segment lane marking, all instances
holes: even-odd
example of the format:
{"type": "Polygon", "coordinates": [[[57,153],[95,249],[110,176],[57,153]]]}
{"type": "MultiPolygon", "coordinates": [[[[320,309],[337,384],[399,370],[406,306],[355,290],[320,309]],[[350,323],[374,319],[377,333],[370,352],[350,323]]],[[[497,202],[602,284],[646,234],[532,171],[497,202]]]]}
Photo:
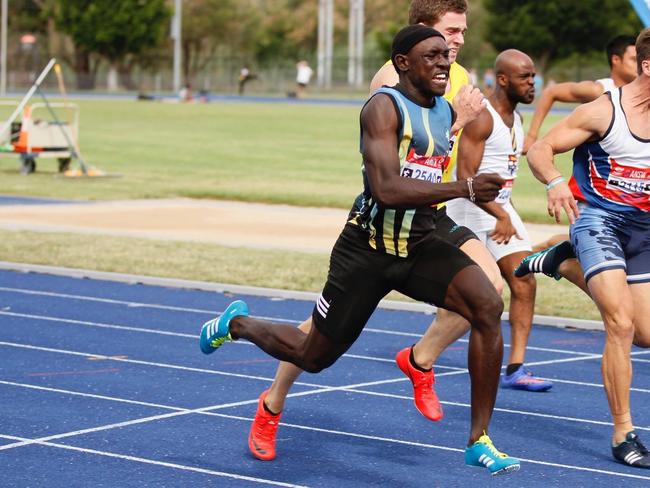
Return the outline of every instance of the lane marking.
{"type": "MultiPolygon", "coordinates": [[[[216,406],[209,411],[203,412],[194,412],[190,409],[185,408],[108,396],[42,386],[24,383],[0,380],[0,384],[35,390],[116,402],[189,413],[199,413],[205,415],[214,415],[214,410],[258,404],[258,399],[249,400],[226,404],[224,407],[216,406]]],[[[288,397],[293,398],[331,392],[338,388],[345,391],[380,397],[410,401],[414,400],[409,396],[363,390],[351,385],[340,387],[326,387],[314,390],[290,393],[288,397]]],[[[495,407],[493,411],[504,413],[523,415],[564,421],[597,425],[601,426],[612,427],[613,423],[609,422],[586,419],[557,415],[495,407]]],[[[471,404],[447,401],[441,401],[441,404],[466,408],[471,408],[471,404]]],[[[650,431],[650,427],[635,426],[637,430],[650,431]]]]}
{"type": "MultiPolygon", "coordinates": [[[[0,310],[0,315],[12,316],[19,318],[26,318],[54,322],[61,322],[95,327],[100,328],[130,331],[162,335],[196,339],[198,336],[198,332],[194,334],[167,331],[130,326],[114,324],[80,320],[49,316],[12,312],[4,310],[0,310]]],[[[579,355],[590,356],[595,354],[576,351],[536,347],[537,346],[527,346],[527,350],[556,353],[560,354],[579,355]]],[[[383,330],[367,327],[363,331],[368,332],[392,335],[421,338],[423,334],[383,330]]],[[[278,319],[259,316],[250,316],[262,320],[269,320],[278,322],[278,319]]],[[[460,338],[457,342],[469,343],[469,340],[460,338]]],[[[301,322],[285,320],[288,322],[299,324],[301,322]]],[[[236,343],[242,343],[251,344],[247,342],[236,341],[236,343]]],[[[504,343],[504,347],[510,347],[510,344],[504,343]]]]}
{"type": "Polygon", "coordinates": [[[139,457],[108,452],[62,444],[27,439],[19,437],[0,434],[0,437],[11,440],[31,441],[30,444],[35,444],[43,446],[67,450],[130,461],[180,470],[193,472],[227,478],[247,481],[275,486],[291,488],[307,488],[306,486],[259,478],[225,472],[218,471],[172,463],[139,457]]]}
{"type": "MultiPolygon", "coordinates": [[[[20,348],[72,355],[81,356],[86,358],[91,357],[106,360],[173,369],[210,374],[273,382],[273,378],[241,374],[176,365],[132,359],[118,356],[107,356],[93,353],[89,353],[38,346],[0,341],[0,346],[20,348]]],[[[527,363],[531,366],[554,364],[588,360],[601,358],[601,355],[594,355],[590,356],[583,356],[575,358],[568,358],[527,363]]],[[[580,382],[569,380],[559,380],[554,378],[550,380],[564,383],[603,388],[602,384],[580,382]]],[[[468,370],[459,368],[453,371],[438,374],[435,376],[450,376],[462,374],[468,374],[468,370]]],[[[293,384],[303,386],[320,388],[323,385],[297,381],[293,384]]],[[[650,390],[633,387],[629,390],[644,393],[650,392],[650,390]]],[[[389,381],[394,383],[408,381],[406,376],[389,381]]],[[[650,354],[650,351],[639,351],[630,353],[633,355],[650,354]]],[[[377,385],[383,382],[376,382],[377,385]]]]}
{"type": "MultiPolygon", "coordinates": [[[[282,426],[303,430],[355,438],[402,445],[460,453],[465,451],[462,449],[445,446],[363,434],[336,430],[319,428],[282,422],[282,426]]],[[[650,476],[643,476],[580,466],[564,464],[519,457],[521,461],[539,465],[603,474],[619,477],[646,480],[650,480],[650,476]]],[[[68,449],[113,457],[142,462],[143,458],[139,458],[81,448],[39,440],[4,435],[0,434],[5,439],[20,441],[13,444],[24,443],[21,445],[33,444],[46,445],[52,447],[68,449]]],[[[251,422],[252,418],[216,413],[214,415],[223,418],[251,422]]],[[[168,465],[180,469],[178,465],[149,460],[144,460],[154,464],[168,465]]],[[[228,477],[230,473],[213,472],[228,477]]],[[[191,470],[201,469],[186,467],[191,470]]],[[[279,485],[283,486],[294,486],[292,485],[279,485]]]]}
{"type": "MultiPolygon", "coordinates": [[[[366,382],[354,385],[335,386],[296,382],[298,385],[311,387],[317,389],[289,394],[289,398],[337,391],[348,391],[368,395],[402,399],[412,401],[412,397],[359,389],[365,387],[402,382],[408,379],[404,377],[399,378],[366,382]]],[[[496,407],[494,411],[499,412],[557,419],[561,420],[610,426],[614,424],[599,421],[527,411],[521,411],[496,407]]],[[[74,351],[61,350],[32,346],[0,342],[0,345],[6,345],[13,347],[32,349],[65,354],[86,356],[88,354],[74,351]]],[[[180,367],[173,365],[158,363],[153,363],[130,359],[112,358],[106,358],[110,360],[174,369],[188,369],[184,367],[180,367]]],[[[272,382],[273,378],[263,378],[255,376],[220,372],[209,370],[201,370],[197,368],[189,368],[193,371],[267,381],[272,382]]],[[[243,403],[239,402],[234,404],[230,403],[225,407],[218,408],[227,408],[255,403],[257,399],[243,403]]],[[[443,404],[470,408],[469,404],[455,402],[443,401],[443,404]]],[[[459,374],[467,371],[456,371],[438,374],[438,376],[459,374]]],[[[584,384],[588,386],[602,387],[602,385],[590,384],[584,384]]],[[[650,430],[650,427],[637,427],[641,430],[650,430]]],[[[11,382],[0,381],[0,383],[11,384],[11,382]]],[[[645,392],[648,390],[640,390],[645,392]]]]}

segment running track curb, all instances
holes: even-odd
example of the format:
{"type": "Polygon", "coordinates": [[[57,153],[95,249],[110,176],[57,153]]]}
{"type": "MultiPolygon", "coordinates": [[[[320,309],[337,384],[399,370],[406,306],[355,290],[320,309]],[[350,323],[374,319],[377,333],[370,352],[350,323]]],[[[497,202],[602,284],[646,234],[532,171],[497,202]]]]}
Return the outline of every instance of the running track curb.
{"type": "MultiPolygon", "coordinates": [[[[139,284],[210,291],[223,293],[227,292],[238,294],[309,301],[315,301],[319,295],[318,293],[267,288],[167,278],[137,275],[40,265],[8,262],[0,261],[0,270],[40,273],[77,278],[85,278],[133,284],[139,284]]],[[[597,321],[538,315],[534,315],[534,324],[558,327],[568,327],[587,330],[604,330],[603,322],[597,321]]],[[[379,306],[384,309],[432,314],[436,311],[436,307],[420,303],[413,303],[390,300],[382,300],[379,306]]],[[[502,315],[503,320],[508,320],[508,312],[502,315]]]]}

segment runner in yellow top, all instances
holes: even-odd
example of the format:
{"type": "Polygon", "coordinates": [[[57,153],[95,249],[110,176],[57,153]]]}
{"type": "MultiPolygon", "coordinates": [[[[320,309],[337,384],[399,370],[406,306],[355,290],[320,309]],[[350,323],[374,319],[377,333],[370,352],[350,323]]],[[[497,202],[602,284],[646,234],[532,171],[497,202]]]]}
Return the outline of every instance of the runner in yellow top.
{"type": "MultiPolygon", "coordinates": [[[[397,365],[413,382],[415,406],[424,416],[432,420],[442,419],[442,411],[436,394],[433,389],[434,377],[432,366],[439,354],[469,330],[469,322],[459,315],[439,308],[437,318],[418,343],[399,352],[396,357],[397,365]]],[[[470,92],[474,89],[469,85],[469,76],[465,69],[455,62],[458,53],[464,44],[464,37],[467,30],[467,0],[412,0],[409,12],[409,24],[424,24],[432,27],[443,34],[449,48],[450,75],[445,98],[452,101],[455,112],[459,111],[458,103],[469,104],[475,97],[465,97],[462,102],[455,96],[461,91],[470,92]]],[[[270,460],[276,457],[275,438],[285,400],[291,387],[303,370],[290,363],[281,361],[271,388],[262,392],[249,436],[249,449],[257,459],[270,460]]],[[[464,234],[448,229],[457,241],[453,243],[481,267],[500,295],[503,285],[498,266],[485,246],[476,238],[464,239],[464,234]]],[[[393,86],[400,80],[390,61],[380,69],[373,79],[370,86],[371,92],[384,85],[393,86]]],[[[298,327],[307,334],[311,327],[311,317],[298,327]]],[[[455,161],[455,154],[443,178],[445,182],[452,173],[450,169],[455,161]]]]}
{"type": "MultiPolygon", "coordinates": [[[[451,63],[447,89],[444,96],[451,103],[462,87],[470,85],[469,73],[456,60],[459,51],[464,44],[464,37],[467,30],[466,14],[467,10],[467,4],[465,0],[450,0],[418,1],[412,1],[409,16],[409,23],[414,24],[420,23],[432,26],[444,35],[448,46],[450,48],[449,59],[451,63]]],[[[382,86],[394,86],[398,81],[398,76],[390,60],[374,75],[370,85],[370,92],[372,93],[382,86]]],[[[451,181],[457,157],[458,144],[454,144],[450,162],[443,175],[443,182],[451,181]]]]}

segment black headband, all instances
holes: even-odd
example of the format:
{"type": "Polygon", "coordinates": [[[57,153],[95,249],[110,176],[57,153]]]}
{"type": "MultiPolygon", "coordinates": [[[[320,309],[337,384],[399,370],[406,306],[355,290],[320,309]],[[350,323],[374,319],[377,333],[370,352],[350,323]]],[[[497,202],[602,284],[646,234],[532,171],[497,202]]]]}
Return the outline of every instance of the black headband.
{"type": "Polygon", "coordinates": [[[419,24],[414,24],[406,27],[399,31],[394,38],[392,46],[391,60],[395,66],[395,57],[400,54],[407,54],[415,45],[424,40],[431,37],[440,37],[445,40],[444,36],[438,31],[430,27],[419,24]]]}

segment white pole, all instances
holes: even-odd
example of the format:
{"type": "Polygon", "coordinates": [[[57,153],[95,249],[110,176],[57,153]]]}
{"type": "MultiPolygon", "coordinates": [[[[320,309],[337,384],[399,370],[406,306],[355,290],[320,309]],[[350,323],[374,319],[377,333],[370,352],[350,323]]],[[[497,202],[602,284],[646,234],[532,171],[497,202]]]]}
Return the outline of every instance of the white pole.
{"type": "Polygon", "coordinates": [[[7,66],[7,41],[8,19],[8,0],[2,0],[1,9],[1,25],[0,46],[0,96],[6,96],[7,66]]]}
{"type": "Polygon", "coordinates": [[[182,31],[182,0],[175,0],[174,15],[172,22],[172,36],[174,40],[173,72],[173,88],[175,94],[179,93],[181,86],[181,69],[182,53],[181,49],[182,31]]]}
{"type": "Polygon", "coordinates": [[[355,58],[357,50],[356,47],[357,35],[356,37],[357,21],[356,19],[357,15],[356,0],[350,0],[349,3],[348,36],[348,84],[352,86],[356,84],[356,67],[355,58]]]}
{"type": "Polygon", "coordinates": [[[317,61],[317,82],[319,87],[325,87],[325,31],[326,33],[325,25],[326,21],[325,16],[325,10],[326,0],[318,0],[318,38],[317,61]]]}
{"type": "Polygon", "coordinates": [[[364,43],[364,0],[356,0],[357,13],[356,18],[357,23],[356,32],[357,38],[355,43],[356,49],[356,81],[355,85],[358,88],[364,85],[363,75],[364,43]]]}
{"type": "Polygon", "coordinates": [[[12,114],[5,122],[0,131],[0,139],[9,130],[12,123],[22,111],[24,107],[45,78],[56,62],[56,58],[52,58],[43,70],[32,86],[25,95],[12,114]]]}
{"type": "Polygon", "coordinates": [[[325,81],[325,88],[329,89],[331,87],[332,77],[333,51],[333,13],[334,9],[333,0],[327,0],[326,11],[326,33],[325,56],[326,60],[325,81]]]}

